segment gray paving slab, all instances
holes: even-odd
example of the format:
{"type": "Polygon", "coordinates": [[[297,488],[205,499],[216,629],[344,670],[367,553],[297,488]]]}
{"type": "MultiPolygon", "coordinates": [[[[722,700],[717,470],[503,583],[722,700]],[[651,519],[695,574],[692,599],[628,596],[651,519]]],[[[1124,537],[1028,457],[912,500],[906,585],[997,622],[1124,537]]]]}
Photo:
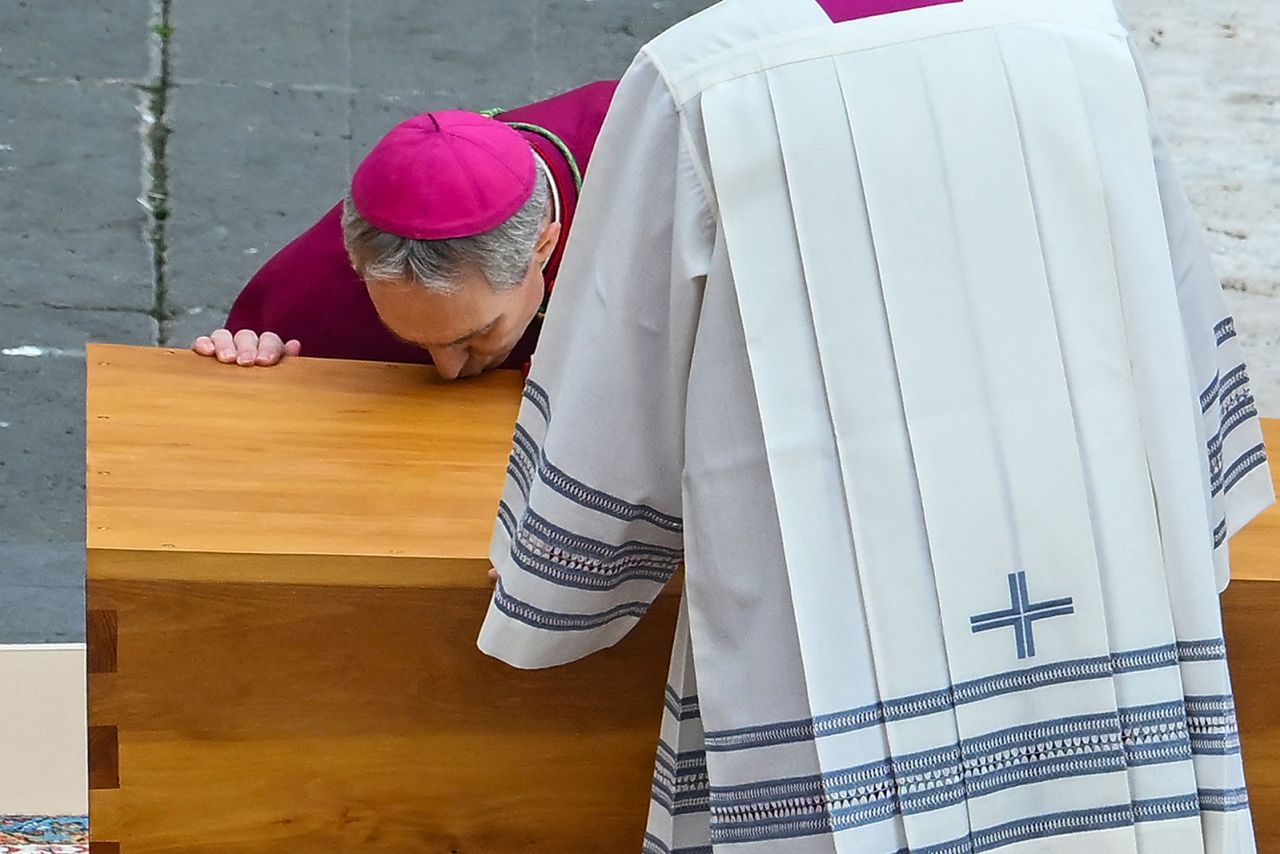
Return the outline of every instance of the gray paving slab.
{"type": "Polygon", "coordinates": [[[642,45],[677,22],[711,5],[707,0],[659,0],[655,2],[635,2],[631,0],[538,0],[537,57],[536,91],[542,97],[599,79],[615,79],[621,76],[642,45]]]}
{"type": "Polygon", "coordinates": [[[201,0],[171,0],[170,8],[172,73],[176,81],[201,80],[207,82],[266,82],[332,86],[347,86],[348,0],[218,0],[212,3],[201,0]]]}
{"type": "MultiPolygon", "coordinates": [[[[6,586],[0,599],[0,643],[83,643],[85,639],[84,624],[84,589],[82,584],[76,586],[6,586]]],[[[4,560],[7,550],[0,545],[0,560],[4,560]]]]}
{"type": "Polygon", "coordinates": [[[342,194],[346,185],[349,148],[348,94],[268,87],[249,84],[175,86],[169,97],[168,123],[173,132],[168,144],[169,216],[166,226],[166,279],[169,307],[177,312],[189,307],[226,306],[264,260],[321,216],[342,194]]]}
{"type": "MultiPolygon", "coordinates": [[[[85,547],[83,541],[50,543],[33,539],[18,539],[0,543],[0,575],[4,591],[12,587],[37,587],[84,588],[85,547]]],[[[6,625],[0,621],[0,643],[18,642],[5,634],[6,625]]]]}
{"type": "Polygon", "coordinates": [[[144,238],[145,212],[137,200],[141,187],[141,143],[138,128],[138,92],[130,85],[10,82],[0,85],[0,165],[4,202],[0,207],[0,303],[28,305],[50,302],[82,307],[150,308],[152,301],[151,249],[144,238]]]}
{"type": "Polygon", "coordinates": [[[57,542],[69,522],[83,517],[78,505],[69,499],[81,488],[83,451],[84,350],[86,341],[140,344],[154,344],[157,324],[148,316],[129,312],[99,312],[26,308],[0,312],[0,456],[0,542],[37,539],[57,542]]]}
{"type": "Polygon", "coordinates": [[[165,337],[160,343],[166,346],[187,348],[199,337],[219,327],[224,323],[230,307],[230,299],[224,304],[180,309],[165,325],[165,337]]]}
{"type": "Polygon", "coordinates": [[[35,642],[76,639],[82,635],[81,615],[84,556],[84,347],[87,340],[150,345],[155,339],[155,322],[139,313],[25,308],[0,311],[0,643],[35,642]]]}
{"type": "Polygon", "coordinates": [[[351,80],[353,87],[383,94],[418,92],[433,94],[457,105],[480,98],[491,103],[473,105],[474,109],[519,102],[535,89],[535,36],[537,1],[483,0],[425,4],[417,0],[365,0],[355,6],[351,23],[351,80]]]}
{"type": "Polygon", "coordinates": [[[152,21],[152,0],[77,0],[73,2],[45,2],[41,0],[7,0],[0,4],[0,73],[26,77],[140,80],[148,75],[150,67],[149,49],[152,21]]]}

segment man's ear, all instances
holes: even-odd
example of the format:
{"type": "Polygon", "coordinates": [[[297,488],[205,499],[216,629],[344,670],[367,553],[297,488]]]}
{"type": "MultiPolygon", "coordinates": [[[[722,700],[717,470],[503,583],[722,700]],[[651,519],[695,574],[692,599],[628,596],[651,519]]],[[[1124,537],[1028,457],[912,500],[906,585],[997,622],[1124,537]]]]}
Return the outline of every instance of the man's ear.
{"type": "Polygon", "coordinates": [[[535,245],[535,260],[538,266],[544,265],[553,253],[558,243],[562,228],[560,222],[548,222],[543,228],[535,245]]]}

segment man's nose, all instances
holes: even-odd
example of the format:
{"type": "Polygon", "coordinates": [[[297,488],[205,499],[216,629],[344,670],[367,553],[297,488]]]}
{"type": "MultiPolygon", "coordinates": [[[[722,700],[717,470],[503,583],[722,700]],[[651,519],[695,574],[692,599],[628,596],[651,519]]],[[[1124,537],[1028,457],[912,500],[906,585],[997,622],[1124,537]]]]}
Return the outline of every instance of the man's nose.
{"type": "Polygon", "coordinates": [[[432,352],[433,361],[441,378],[448,380],[457,379],[468,363],[468,352],[464,349],[447,349],[432,352]]]}

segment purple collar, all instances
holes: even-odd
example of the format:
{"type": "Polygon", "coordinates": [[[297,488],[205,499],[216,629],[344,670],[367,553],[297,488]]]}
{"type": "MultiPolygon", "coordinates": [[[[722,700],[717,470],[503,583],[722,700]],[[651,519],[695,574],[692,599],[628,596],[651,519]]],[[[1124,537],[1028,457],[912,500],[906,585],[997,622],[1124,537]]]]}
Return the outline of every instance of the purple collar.
{"type": "Polygon", "coordinates": [[[816,0],[834,23],[876,16],[947,3],[962,1],[960,0],[816,0]]]}

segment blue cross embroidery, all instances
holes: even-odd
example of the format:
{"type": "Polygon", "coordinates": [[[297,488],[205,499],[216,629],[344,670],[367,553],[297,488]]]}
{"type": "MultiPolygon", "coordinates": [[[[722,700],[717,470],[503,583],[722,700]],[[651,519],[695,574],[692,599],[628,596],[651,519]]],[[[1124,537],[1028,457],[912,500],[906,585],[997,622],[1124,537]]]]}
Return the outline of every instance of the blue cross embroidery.
{"type": "Polygon", "coordinates": [[[1036,653],[1033,631],[1033,622],[1040,619],[1073,614],[1074,610],[1071,597],[1062,598],[1033,603],[1029,599],[1025,571],[1008,574],[1008,581],[1011,604],[1009,609],[979,614],[970,618],[973,633],[1010,626],[1014,627],[1018,659],[1034,657],[1036,653]]]}

